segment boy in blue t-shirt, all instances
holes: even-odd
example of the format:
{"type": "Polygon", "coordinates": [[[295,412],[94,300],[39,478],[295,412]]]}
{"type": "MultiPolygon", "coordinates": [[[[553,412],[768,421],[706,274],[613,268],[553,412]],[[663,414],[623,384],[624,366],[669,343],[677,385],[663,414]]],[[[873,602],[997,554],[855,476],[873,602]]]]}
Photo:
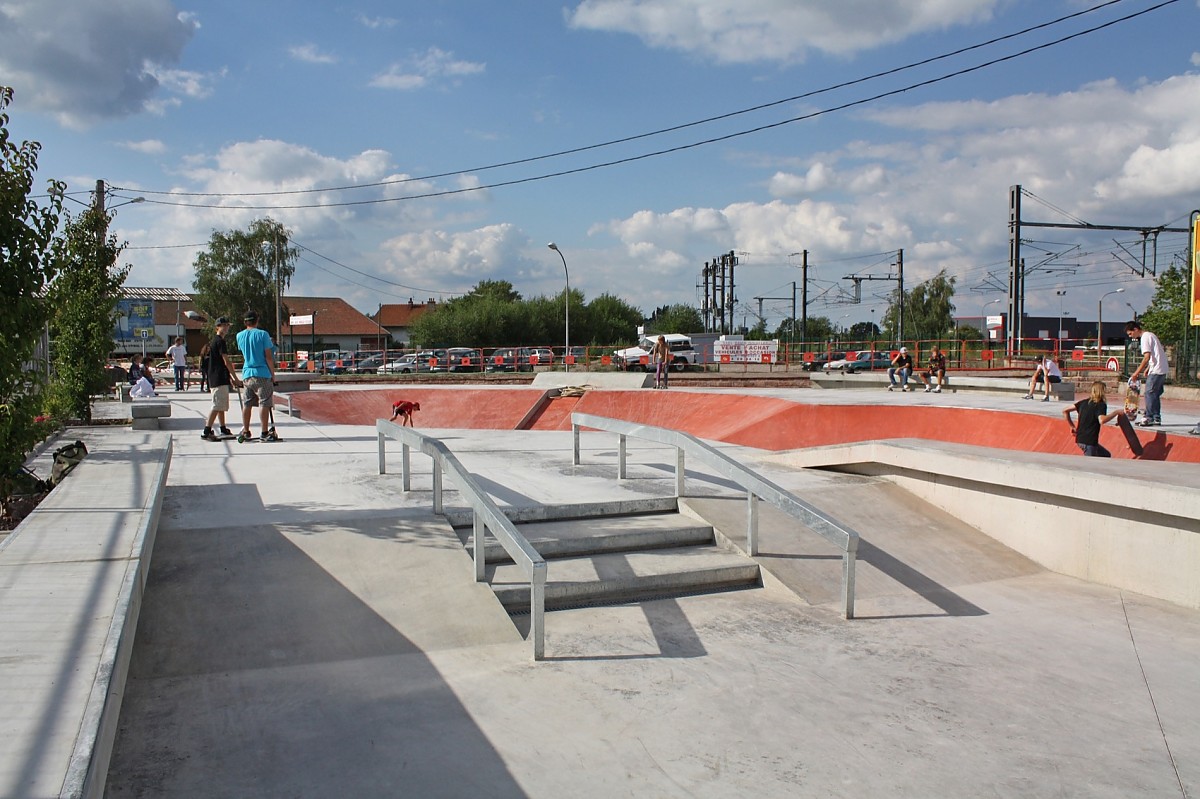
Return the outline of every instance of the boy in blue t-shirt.
{"type": "Polygon", "coordinates": [[[270,409],[272,405],[275,366],[273,354],[274,348],[270,335],[265,331],[258,328],[258,314],[250,309],[243,317],[246,326],[236,337],[238,348],[244,359],[242,371],[243,391],[243,426],[241,437],[252,438],[250,431],[250,420],[253,407],[259,406],[263,441],[277,440],[273,427],[269,427],[270,409]]]}

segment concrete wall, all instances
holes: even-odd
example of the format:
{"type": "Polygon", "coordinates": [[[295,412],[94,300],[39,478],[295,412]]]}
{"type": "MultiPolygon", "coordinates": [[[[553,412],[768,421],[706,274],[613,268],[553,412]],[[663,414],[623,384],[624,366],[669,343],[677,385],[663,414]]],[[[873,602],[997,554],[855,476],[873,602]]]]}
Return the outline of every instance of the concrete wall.
{"type": "Polygon", "coordinates": [[[1191,608],[1200,608],[1200,468],[1189,465],[1089,459],[1086,471],[1079,469],[1078,458],[906,440],[820,448],[781,455],[778,460],[797,466],[820,467],[885,478],[954,515],[1052,571],[1170,601],[1191,608]]]}

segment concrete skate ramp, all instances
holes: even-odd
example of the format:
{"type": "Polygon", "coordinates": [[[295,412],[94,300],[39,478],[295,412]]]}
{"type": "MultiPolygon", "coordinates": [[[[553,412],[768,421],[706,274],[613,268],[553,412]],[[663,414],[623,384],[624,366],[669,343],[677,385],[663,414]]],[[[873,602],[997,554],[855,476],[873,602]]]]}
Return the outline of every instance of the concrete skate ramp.
{"type": "MultiPolygon", "coordinates": [[[[550,400],[524,427],[541,430],[570,430],[570,411],[577,411],[681,430],[703,438],[774,451],[873,440],[912,438],[1052,454],[1078,454],[1078,449],[1061,418],[1035,414],[960,407],[906,407],[893,404],[819,405],[766,397],[720,393],[609,390],[550,400]]],[[[306,420],[327,423],[372,425],[376,418],[389,416],[392,402],[404,398],[422,403],[415,422],[425,428],[516,429],[543,397],[542,390],[529,388],[484,389],[415,387],[371,390],[317,391],[292,395],[292,401],[306,420]]],[[[1200,440],[1157,432],[1138,432],[1145,451],[1142,459],[1200,462],[1200,440]]],[[[1111,424],[1102,428],[1100,441],[1117,458],[1133,458],[1120,430],[1111,424]]]]}

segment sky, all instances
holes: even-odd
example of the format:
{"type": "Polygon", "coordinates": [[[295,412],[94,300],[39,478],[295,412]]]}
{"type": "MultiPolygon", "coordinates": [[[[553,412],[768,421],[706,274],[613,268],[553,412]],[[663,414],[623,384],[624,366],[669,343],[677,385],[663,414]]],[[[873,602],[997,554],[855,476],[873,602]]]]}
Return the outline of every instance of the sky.
{"type": "MultiPolygon", "coordinates": [[[[1023,219],[1044,222],[1186,228],[1200,196],[1200,0],[571,0],[565,3],[470,0],[283,2],[208,0],[0,0],[0,82],[15,89],[8,130],[15,139],[41,142],[38,181],[65,180],[77,212],[104,179],[131,285],[192,289],[194,259],[212,234],[270,216],[287,227],[301,254],[289,294],[342,297],[366,313],[385,303],[459,296],[482,280],[508,280],[524,297],[558,294],[564,286],[563,254],[573,291],[614,294],[647,311],[673,302],[699,306],[702,266],[725,252],[737,253],[735,321],[774,327],[790,313],[803,250],[809,252],[809,316],[828,316],[837,326],[882,319],[892,281],[863,279],[858,303],[850,277],[887,276],[902,248],[906,289],[943,271],[956,279],[957,314],[999,313],[1007,285],[1009,187],[1024,186],[1023,219]]],[[[1139,233],[1026,228],[1027,313],[1095,320],[1101,297],[1109,321],[1145,308],[1154,292],[1139,233]]],[[[1158,271],[1186,254],[1186,234],[1162,233],[1157,240],[1158,271]]]]}

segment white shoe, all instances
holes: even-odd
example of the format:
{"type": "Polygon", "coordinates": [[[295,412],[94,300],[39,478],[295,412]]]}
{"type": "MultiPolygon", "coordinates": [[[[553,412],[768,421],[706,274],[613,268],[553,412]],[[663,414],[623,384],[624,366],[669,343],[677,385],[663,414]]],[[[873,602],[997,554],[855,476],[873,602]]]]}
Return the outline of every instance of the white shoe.
{"type": "Polygon", "coordinates": [[[926,385],[924,389],[924,393],[931,393],[932,391],[932,387],[928,385],[926,385]]]}
{"type": "Polygon", "coordinates": [[[894,390],[895,388],[895,386],[893,385],[889,385],[887,389],[890,392],[894,390]]]}
{"type": "Polygon", "coordinates": [[[939,386],[932,390],[932,393],[941,393],[943,389],[939,386]]]}

